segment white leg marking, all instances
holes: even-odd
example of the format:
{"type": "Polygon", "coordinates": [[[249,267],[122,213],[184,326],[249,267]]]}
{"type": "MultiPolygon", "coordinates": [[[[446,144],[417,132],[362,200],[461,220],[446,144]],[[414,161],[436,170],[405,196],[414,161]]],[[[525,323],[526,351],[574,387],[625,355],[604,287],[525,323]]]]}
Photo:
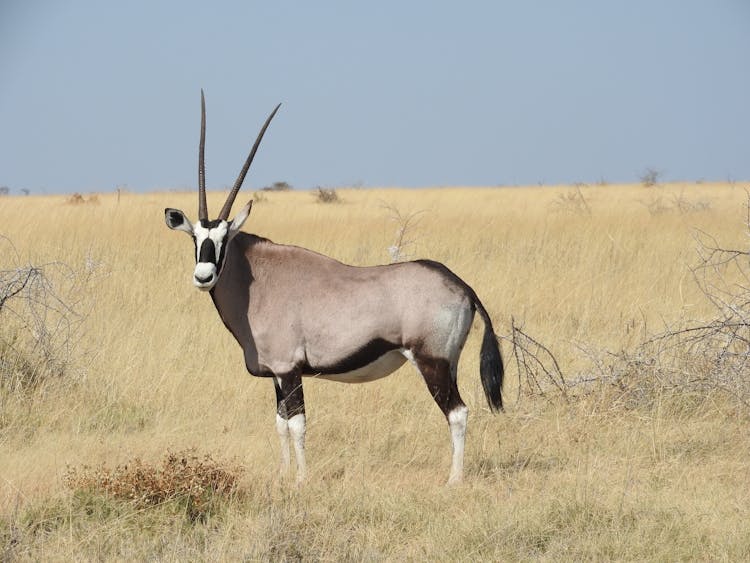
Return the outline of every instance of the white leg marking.
{"type": "Polygon", "coordinates": [[[299,413],[288,419],[288,428],[294,444],[297,467],[297,482],[300,483],[305,480],[306,474],[305,451],[305,442],[306,420],[304,413],[299,413]]]}
{"type": "Polygon", "coordinates": [[[452,443],[452,464],[448,484],[453,484],[461,482],[463,477],[463,465],[465,438],[468,415],[468,408],[465,406],[460,406],[449,412],[448,419],[451,433],[452,443]]]}
{"type": "Polygon", "coordinates": [[[289,445],[290,447],[289,438],[290,433],[289,430],[288,421],[283,418],[278,414],[276,416],[276,428],[279,436],[281,449],[281,472],[283,473],[287,472],[290,466],[290,452],[289,445]]]}

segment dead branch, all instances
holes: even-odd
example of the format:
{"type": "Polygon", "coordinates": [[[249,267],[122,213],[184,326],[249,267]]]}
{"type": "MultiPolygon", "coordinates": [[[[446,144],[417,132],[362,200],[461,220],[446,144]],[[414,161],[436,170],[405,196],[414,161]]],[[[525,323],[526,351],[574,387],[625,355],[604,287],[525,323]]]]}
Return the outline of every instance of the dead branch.
{"type": "Polygon", "coordinates": [[[59,376],[64,374],[74,358],[80,356],[80,352],[76,350],[86,313],[84,302],[87,293],[85,287],[94,271],[93,265],[88,265],[88,272],[77,272],[65,263],[54,262],[49,264],[18,266],[0,271],[0,387],[16,389],[33,387],[47,376],[59,376]]]}
{"type": "Polygon", "coordinates": [[[412,255],[412,249],[416,242],[417,237],[415,231],[418,225],[424,210],[408,213],[403,213],[394,205],[381,201],[381,207],[389,213],[389,218],[398,225],[395,235],[394,242],[388,249],[392,264],[393,263],[410,259],[412,255]]]}
{"type": "Polygon", "coordinates": [[[567,399],[567,384],[559,365],[556,359],[549,349],[537,340],[530,336],[517,326],[513,317],[511,323],[511,333],[509,337],[500,337],[510,342],[518,376],[518,396],[516,400],[520,400],[522,390],[525,386],[528,393],[534,395],[546,396],[550,384],[567,399]]]}

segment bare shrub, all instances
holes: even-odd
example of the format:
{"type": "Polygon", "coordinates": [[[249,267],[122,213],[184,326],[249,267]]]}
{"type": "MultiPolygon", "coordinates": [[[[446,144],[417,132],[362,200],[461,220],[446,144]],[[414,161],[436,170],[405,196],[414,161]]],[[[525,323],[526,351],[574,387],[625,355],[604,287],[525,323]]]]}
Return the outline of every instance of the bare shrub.
{"type": "Polygon", "coordinates": [[[408,260],[412,257],[413,248],[416,243],[416,235],[415,231],[421,219],[420,215],[424,213],[424,210],[408,213],[403,213],[393,205],[381,201],[381,207],[389,213],[389,218],[397,224],[397,229],[395,235],[394,243],[387,249],[392,263],[408,260]]]}
{"type": "Polygon", "coordinates": [[[554,211],[578,214],[591,215],[591,209],[580,188],[586,184],[576,183],[573,190],[558,194],[557,199],[550,204],[554,211]]]}
{"type": "Polygon", "coordinates": [[[313,192],[315,199],[318,203],[336,203],[340,201],[339,196],[335,188],[325,188],[318,186],[313,192]]]}
{"type": "MultiPolygon", "coordinates": [[[[697,249],[697,263],[690,268],[694,281],[713,308],[713,315],[706,319],[684,320],[658,333],[644,336],[643,340],[630,350],[615,353],[586,351],[595,368],[592,379],[583,378],[577,382],[597,380],[607,381],[618,387],[627,403],[643,404],[653,400],[656,392],[667,392],[704,397],[717,393],[728,395],[750,409],[750,250],[723,248],[709,233],[697,232],[695,236],[697,249]]],[[[750,236],[750,196],[746,229],[750,236]]]]}
{"type": "Polygon", "coordinates": [[[215,511],[217,501],[226,500],[237,492],[239,480],[244,470],[237,462],[216,461],[209,454],[199,455],[192,449],[179,452],[168,452],[158,464],[147,463],[138,458],[109,470],[105,465],[94,468],[85,465],[78,468],[68,467],[64,479],[66,486],[74,491],[106,495],[132,504],[137,508],[146,508],[172,502],[181,504],[191,521],[203,521],[215,511]]]}
{"type": "MultiPolygon", "coordinates": [[[[671,328],[651,338],[646,344],[658,344],[661,349],[678,352],[672,354],[678,365],[688,364],[697,366],[690,383],[691,387],[719,389],[731,393],[750,407],[750,252],[746,250],[724,248],[709,234],[698,231],[695,236],[697,246],[698,262],[690,269],[696,284],[713,307],[714,313],[712,318],[688,322],[685,326],[671,328]]],[[[750,236],[750,214],[746,226],[750,236]]],[[[750,211],[750,198],[747,205],[750,211]]]]}
{"type": "Polygon", "coordinates": [[[645,206],[649,213],[653,216],[660,215],[668,212],[672,210],[672,207],[666,202],[662,196],[658,195],[659,196],[653,196],[648,200],[639,200],[640,203],[645,206]]]}
{"type": "MultiPolygon", "coordinates": [[[[573,389],[585,393],[596,385],[610,385],[613,390],[612,403],[630,408],[649,407],[666,394],[689,403],[702,403],[715,394],[726,395],[750,410],[750,250],[724,248],[709,233],[696,232],[697,262],[690,268],[694,281],[713,308],[713,314],[706,319],[682,320],[657,333],[648,333],[644,322],[642,329],[643,335],[635,345],[616,351],[602,350],[591,344],[579,344],[578,348],[590,362],[590,368],[567,380],[563,376],[558,363],[549,349],[523,331],[512,320],[511,335],[504,338],[511,343],[519,380],[519,399],[522,388],[532,395],[550,396],[550,391],[558,391],[565,399],[572,395],[573,389]]],[[[750,194],[748,204],[747,230],[750,237],[750,194]]]]}
{"type": "Polygon", "coordinates": [[[705,200],[691,201],[685,195],[683,190],[678,194],[672,195],[673,206],[675,210],[682,214],[700,212],[710,210],[711,206],[709,202],[705,200]]]}
{"type": "MultiPolygon", "coordinates": [[[[33,265],[18,266],[0,271],[0,388],[7,390],[27,390],[35,388],[42,382],[65,375],[81,352],[76,350],[85,317],[86,286],[96,266],[93,262],[87,265],[88,271],[82,273],[75,271],[65,263],[55,262],[39,266],[33,265]]],[[[4,241],[16,252],[9,240],[0,238],[4,241]]]]}
{"type": "Polygon", "coordinates": [[[653,195],[647,200],[639,200],[640,203],[645,206],[651,215],[659,215],[667,213],[675,213],[684,214],[707,211],[711,208],[711,203],[705,200],[692,201],[685,196],[684,191],[682,191],[678,194],[671,195],[671,202],[661,195],[653,195]]]}

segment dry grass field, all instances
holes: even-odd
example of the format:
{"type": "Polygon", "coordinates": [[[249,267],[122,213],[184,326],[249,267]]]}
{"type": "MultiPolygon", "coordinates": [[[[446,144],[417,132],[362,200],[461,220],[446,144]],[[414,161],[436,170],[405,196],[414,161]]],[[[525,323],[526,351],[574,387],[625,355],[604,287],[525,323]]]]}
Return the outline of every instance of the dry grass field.
{"type": "MultiPolygon", "coordinates": [[[[196,218],[196,193],[99,195],[95,201],[72,203],[62,196],[0,198],[0,280],[33,264],[47,282],[29,306],[18,293],[0,308],[0,560],[435,560],[439,561],[514,560],[750,560],[750,403],[746,391],[750,369],[729,372],[710,355],[643,347],[649,337],[716,318],[720,306],[696,280],[697,237],[743,252],[748,248],[747,195],[741,183],[505,188],[338,190],[339,202],[325,205],[306,192],[263,193],[244,228],[277,242],[304,246],[356,265],[390,262],[399,227],[411,216],[400,250],[401,257],[428,257],[445,263],[476,290],[495,322],[506,361],[506,412],[493,416],[486,407],[478,374],[479,320],[470,336],[459,368],[459,387],[470,409],[464,484],[446,488],[451,451],[447,423],[410,364],[389,378],[360,386],[306,379],[308,479],[302,488],[278,474],[279,447],[274,424],[275,402],[272,383],[246,374],[240,349],[223,326],[209,297],[192,287],[193,247],[187,236],[167,230],[162,209],[177,206],[196,218]],[[514,354],[514,326],[552,352],[567,383],[561,392],[541,370],[535,377],[515,359],[536,357],[547,370],[553,363],[540,347],[514,354]],[[146,499],[140,481],[163,490],[183,478],[194,488],[146,499]],[[232,486],[195,489],[201,477],[227,474],[232,486]],[[44,323],[26,335],[25,313],[44,323]],[[33,344],[46,325],[48,347],[33,344]]],[[[709,272],[728,287],[742,280],[732,262],[709,272]]],[[[216,214],[225,196],[209,192],[209,214],[216,214]]],[[[731,353],[749,355],[734,341],[731,353]]]]}

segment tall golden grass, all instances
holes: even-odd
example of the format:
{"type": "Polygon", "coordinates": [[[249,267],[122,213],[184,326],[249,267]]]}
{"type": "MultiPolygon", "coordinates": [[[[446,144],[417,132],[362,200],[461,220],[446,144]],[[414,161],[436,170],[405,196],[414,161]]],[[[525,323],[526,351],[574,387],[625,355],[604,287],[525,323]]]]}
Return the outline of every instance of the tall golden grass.
{"type": "MultiPolygon", "coordinates": [[[[67,295],[84,315],[68,369],[29,390],[3,388],[0,434],[0,558],[40,560],[96,559],[471,560],[750,560],[750,416],[746,408],[718,390],[684,404],[678,395],[654,391],[650,401],[626,407],[612,400],[611,385],[592,385],[566,401],[551,391],[542,397],[519,392],[510,347],[505,341],[507,412],[496,416],[487,411],[478,376],[478,330],[471,334],[459,368],[459,387],[470,409],[464,485],[445,488],[450,454],[448,427],[418,374],[407,366],[387,379],[361,386],[306,380],[309,481],[300,489],[277,474],[279,451],[274,425],[275,400],[271,383],[246,374],[240,350],[220,321],[208,296],[192,288],[193,247],[186,236],[166,230],[162,216],[167,205],[195,215],[196,193],[121,194],[74,205],[61,196],[0,198],[0,266],[0,270],[64,261],[71,276],[87,281],[67,295]],[[152,463],[187,447],[244,467],[238,487],[205,521],[186,519],[169,503],[146,507],[66,485],[69,468],[125,466],[136,459],[152,463]]],[[[647,188],[639,185],[490,188],[338,190],[339,203],[322,205],[308,192],[269,193],[254,207],[245,229],[281,243],[301,245],[360,266],[387,262],[399,228],[392,211],[415,215],[404,253],[443,262],[474,288],[495,321],[497,333],[508,336],[512,321],[546,345],[570,379],[585,378],[592,366],[583,349],[620,352],[667,325],[712,314],[712,306],[690,276],[697,230],[711,234],[726,248],[746,248],[746,193],[739,184],[677,184],[647,188]]],[[[209,193],[209,210],[218,211],[225,194],[209,193]]]]}

